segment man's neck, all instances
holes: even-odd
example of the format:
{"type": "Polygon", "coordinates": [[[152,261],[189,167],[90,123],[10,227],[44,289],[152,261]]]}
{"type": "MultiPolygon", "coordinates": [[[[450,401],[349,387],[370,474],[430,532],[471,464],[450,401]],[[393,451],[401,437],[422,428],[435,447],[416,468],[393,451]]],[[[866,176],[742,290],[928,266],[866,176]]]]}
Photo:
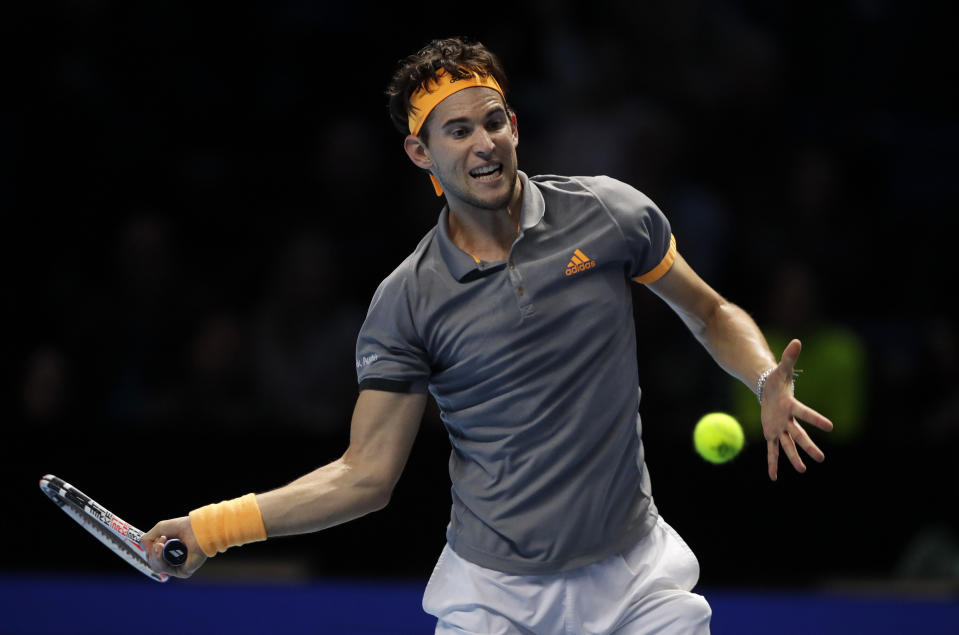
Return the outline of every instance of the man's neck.
{"type": "Polygon", "coordinates": [[[448,217],[449,234],[454,244],[478,260],[490,262],[506,260],[520,229],[522,206],[522,183],[517,179],[517,186],[511,201],[505,208],[498,210],[481,209],[464,205],[450,206],[448,217]]]}

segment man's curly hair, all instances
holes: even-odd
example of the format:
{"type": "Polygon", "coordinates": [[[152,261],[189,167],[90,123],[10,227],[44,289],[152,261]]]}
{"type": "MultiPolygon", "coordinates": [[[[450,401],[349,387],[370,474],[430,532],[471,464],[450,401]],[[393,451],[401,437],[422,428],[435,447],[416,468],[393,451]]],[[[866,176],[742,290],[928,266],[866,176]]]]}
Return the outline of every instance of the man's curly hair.
{"type": "MultiPolygon", "coordinates": [[[[398,131],[404,134],[409,134],[410,96],[441,68],[452,76],[462,79],[470,77],[472,71],[484,77],[492,75],[506,94],[507,88],[507,79],[499,59],[480,42],[472,42],[460,37],[432,40],[416,54],[407,57],[401,61],[387,89],[390,117],[398,131]]],[[[424,142],[428,142],[425,125],[418,134],[424,142]]]]}

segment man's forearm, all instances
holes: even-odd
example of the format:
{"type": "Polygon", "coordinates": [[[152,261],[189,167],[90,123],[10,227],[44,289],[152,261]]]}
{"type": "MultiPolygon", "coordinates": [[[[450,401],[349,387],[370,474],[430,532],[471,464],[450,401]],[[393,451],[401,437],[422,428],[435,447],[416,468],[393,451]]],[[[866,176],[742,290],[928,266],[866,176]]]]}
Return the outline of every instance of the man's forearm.
{"type": "Polygon", "coordinates": [[[777,360],[771,351],[765,338],[753,319],[742,308],[724,300],[713,309],[700,334],[694,333],[715,360],[724,370],[744,383],[750,389],[755,390],[757,382],[763,371],[777,364],[777,360]]]}
{"type": "Polygon", "coordinates": [[[394,393],[363,389],[358,398],[351,423],[350,444],[342,458],[317,469],[281,488],[256,496],[268,537],[314,532],[352,520],[386,506],[408,458],[426,403],[426,395],[418,393],[394,393]]]}
{"type": "Polygon", "coordinates": [[[256,495],[268,537],[308,533],[317,531],[349,521],[384,507],[389,500],[390,488],[371,475],[350,465],[342,458],[297,479],[287,485],[272,491],[256,495]]]}
{"type": "Polygon", "coordinates": [[[650,289],[665,301],[678,315],[697,339],[707,350],[722,368],[754,390],[761,373],[777,363],[756,323],[744,310],[722,297],[696,274],[681,255],[677,255],[674,265],[662,278],[648,285],[650,289]]]}

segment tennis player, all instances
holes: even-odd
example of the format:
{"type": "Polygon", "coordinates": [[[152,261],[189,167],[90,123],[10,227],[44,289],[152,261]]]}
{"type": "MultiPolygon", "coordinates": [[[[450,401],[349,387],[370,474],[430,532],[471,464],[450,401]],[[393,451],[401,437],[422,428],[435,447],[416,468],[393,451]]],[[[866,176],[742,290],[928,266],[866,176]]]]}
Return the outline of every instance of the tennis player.
{"type": "Polygon", "coordinates": [[[801,345],[793,339],[777,362],[753,319],[702,281],[681,256],[667,218],[648,197],[626,184],[607,177],[528,176],[517,168],[518,119],[506,100],[506,77],[496,56],[479,43],[453,39],[435,41],[400,63],[389,90],[391,116],[403,133],[408,159],[428,173],[437,192],[446,198],[436,225],[376,291],[356,345],[359,394],[352,419],[350,444],[343,457],[281,488],[203,507],[182,518],[161,522],[144,536],[154,569],[186,578],[208,557],[237,545],[274,536],[314,532],[385,507],[403,469],[430,392],[437,402],[451,442],[452,509],[446,544],[424,593],[423,608],[437,618],[437,633],[707,633],[712,610],[704,598],[693,592],[700,570],[693,552],[657,512],[644,459],[631,285],[643,284],[670,305],[719,365],[757,392],[767,444],[768,477],[776,479],[781,448],[797,471],[806,471],[797,447],[818,462],[825,457],[797,420],[829,431],[832,422],[795,399],[791,381],[801,345]],[[167,536],[185,540],[193,555],[182,569],[167,568],[158,556],[167,536]]]}

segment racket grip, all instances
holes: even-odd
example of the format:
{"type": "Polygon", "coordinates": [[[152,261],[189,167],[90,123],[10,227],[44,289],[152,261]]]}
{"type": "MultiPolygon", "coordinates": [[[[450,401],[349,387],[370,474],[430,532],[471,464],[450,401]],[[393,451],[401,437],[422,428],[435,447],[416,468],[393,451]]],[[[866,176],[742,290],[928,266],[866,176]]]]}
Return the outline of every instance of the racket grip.
{"type": "Polygon", "coordinates": [[[178,567],[182,565],[187,561],[188,551],[186,544],[181,540],[173,538],[166,541],[162,551],[162,557],[167,564],[172,567],[178,567]]]}

